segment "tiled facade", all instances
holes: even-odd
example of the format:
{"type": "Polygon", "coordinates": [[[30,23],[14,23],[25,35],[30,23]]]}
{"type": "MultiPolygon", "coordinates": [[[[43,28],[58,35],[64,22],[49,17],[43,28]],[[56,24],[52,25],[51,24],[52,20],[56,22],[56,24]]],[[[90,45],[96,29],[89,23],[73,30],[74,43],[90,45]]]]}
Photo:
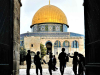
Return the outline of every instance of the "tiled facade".
{"type": "Polygon", "coordinates": [[[32,25],[31,31],[34,32],[67,32],[68,28],[67,30],[68,27],[66,25],[58,24],[37,24],[33,26],[32,25]]]}

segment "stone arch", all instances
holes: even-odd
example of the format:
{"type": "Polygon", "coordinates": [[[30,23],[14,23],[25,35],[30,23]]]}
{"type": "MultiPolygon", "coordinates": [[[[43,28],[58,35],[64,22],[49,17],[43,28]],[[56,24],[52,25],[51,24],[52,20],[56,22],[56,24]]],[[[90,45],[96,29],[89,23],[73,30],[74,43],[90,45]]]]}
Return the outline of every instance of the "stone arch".
{"type": "Polygon", "coordinates": [[[58,55],[60,53],[61,47],[61,42],[58,40],[57,39],[54,43],[54,55],[58,55]]]}
{"type": "Polygon", "coordinates": [[[51,41],[47,41],[45,44],[45,45],[47,49],[47,53],[48,55],[51,51],[52,54],[52,42],[51,41]]]}
{"type": "Polygon", "coordinates": [[[73,40],[75,41],[72,41],[71,48],[79,48],[79,44],[77,40],[73,40]]]}
{"type": "Polygon", "coordinates": [[[61,47],[61,42],[58,40],[57,39],[54,43],[54,47],[61,47]]]}
{"type": "Polygon", "coordinates": [[[45,47],[48,42],[49,42],[53,45],[51,41],[49,39],[47,42],[46,40],[45,47]]]}
{"type": "Polygon", "coordinates": [[[63,43],[63,47],[65,48],[65,52],[68,53],[69,53],[69,50],[70,44],[68,40],[65,40],[63,43]]]}
{"type": "Polygon", "coordinates": [[[67,40],[66,39],[63,43],[63,47],[69,47],[70,46],[70,42],[67,40]]]}

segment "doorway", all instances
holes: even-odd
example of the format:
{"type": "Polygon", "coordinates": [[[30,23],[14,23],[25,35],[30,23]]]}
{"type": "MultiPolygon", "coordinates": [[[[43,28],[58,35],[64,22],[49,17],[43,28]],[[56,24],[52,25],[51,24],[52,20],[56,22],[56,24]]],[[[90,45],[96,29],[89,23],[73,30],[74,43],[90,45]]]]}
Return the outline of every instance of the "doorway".
{"type": "Polygon", "coordinates": [[[46,45],[47,50],[47,54],[49,54],[51,52],[52,54],[52,43],[51,42],[47,42],[46,45]]]}

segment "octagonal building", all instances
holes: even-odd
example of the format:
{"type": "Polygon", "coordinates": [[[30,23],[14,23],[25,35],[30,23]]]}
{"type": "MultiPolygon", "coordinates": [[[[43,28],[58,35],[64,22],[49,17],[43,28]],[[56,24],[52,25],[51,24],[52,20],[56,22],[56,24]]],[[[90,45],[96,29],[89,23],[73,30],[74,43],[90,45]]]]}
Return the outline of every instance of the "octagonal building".
{"type": "Polygon", "coordinates": [[[20,35],[20,46],[24,47],[27,49],[25,50],[30,50],[36,53],[37,51],[41,51],[40,48],[40,43],[42,43],[47,49],[47,53],[48,55],[51,51],[54,55],[58,55],[61,51],[61,50],[64,46],[65,50],[65,52],[68,53],[74,53],[72,52],[77,51],[83,54],[84,54],[84,35],[79,34],[71,32],[68,32],[68,28],[70,27],[68,24],[67,18],[63,11],[57,7],[53,5],[49,5],[51,4],[44,6],[39,9],[35,14],[33,17],[32,21],[32,25],[30,25],[31,31],[31,32],[24,33],[20,35]]]}

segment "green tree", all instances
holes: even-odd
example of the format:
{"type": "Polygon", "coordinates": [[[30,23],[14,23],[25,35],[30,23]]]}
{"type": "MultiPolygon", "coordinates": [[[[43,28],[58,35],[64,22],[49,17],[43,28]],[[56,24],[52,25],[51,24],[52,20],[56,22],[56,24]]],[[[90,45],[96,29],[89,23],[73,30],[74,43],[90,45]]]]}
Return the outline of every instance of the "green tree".
{"type": "Polygon", "coordinates": [[[41,44],[40,43],[41,54],[41,58],[42,58],[46,55],[47,51],[47,48],[43,46],[45,45],[41,44]]]}
{"type": "Polygon", "coordinates": [[[25,48],[24,47],[20,47],[20,65],[21,63],[22,62],[26,60],[26,53],[27,53],[25,48]]]}

